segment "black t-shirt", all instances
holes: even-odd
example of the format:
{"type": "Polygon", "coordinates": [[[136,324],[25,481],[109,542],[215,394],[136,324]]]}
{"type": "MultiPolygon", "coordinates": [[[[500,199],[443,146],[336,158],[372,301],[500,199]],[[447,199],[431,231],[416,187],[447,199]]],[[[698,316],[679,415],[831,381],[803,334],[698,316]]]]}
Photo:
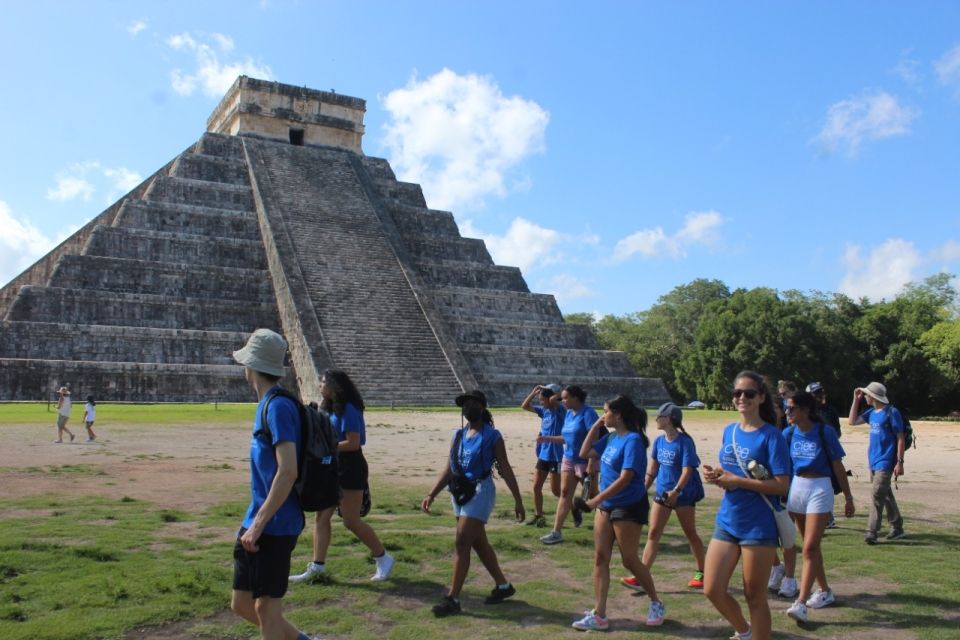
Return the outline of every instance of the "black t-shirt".
{"type": "Polygon", "coordinates": [[[838,412],[831,405],[827,404],[825,405],[818,405],[818,411],[823,423],[833,426],[839,438],[841,435],[841,426],[838,412]]]}

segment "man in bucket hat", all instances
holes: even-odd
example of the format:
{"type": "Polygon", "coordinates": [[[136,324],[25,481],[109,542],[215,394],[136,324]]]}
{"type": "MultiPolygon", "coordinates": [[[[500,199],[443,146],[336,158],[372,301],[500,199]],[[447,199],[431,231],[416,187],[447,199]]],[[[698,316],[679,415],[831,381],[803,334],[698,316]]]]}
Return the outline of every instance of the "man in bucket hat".
{"type": "Polygon", "coordinates": [[[865,542],[871,545],[876,544],[879,525],[885,507],[891,529],[886,537],[889,541],[904,538],[903,520],[891,487],[892,479],[904,474],[905,429],[903,419],[899,411],[889,403],[885,386],[878,382],[871,382],[866,387],[855,389],[848,420],[849,425],[854,426],[866,423],[870,425],[868,455],[872,485],[872,500],[865,542]],[[869,408],[861,414],[857,413],[862,399],[866,399],[869,408]]]}
{"type": "Polygon", "coordinates": [[[283,616],[282,601],[287,589],[291,555],[304,525],[304,518],[297,493],[292,490],[298,474],[297,463],[301,429],[299,409],[294,401],[281,395],[271,398],[286,370],[284,366],[287,344],[283,337],[268,329],[256,329],[243,348],[232,353],[235,361],[244,366],[245,377],[258,397],[250,453],[252,498],[245,515],[234,546],[234,571],[231,607],[233,611],[259,628],[262,638],[282,638],[286,640],[309,640],[309,636],[297,630],[283,616]],[[261,424],[264,404],[267,400],[266,424],[261,424]]]}

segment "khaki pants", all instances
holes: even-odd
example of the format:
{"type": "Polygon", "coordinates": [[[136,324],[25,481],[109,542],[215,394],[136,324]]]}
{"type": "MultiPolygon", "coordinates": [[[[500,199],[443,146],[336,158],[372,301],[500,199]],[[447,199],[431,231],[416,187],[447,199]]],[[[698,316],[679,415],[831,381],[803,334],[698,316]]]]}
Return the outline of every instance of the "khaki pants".
{"type": "Polygon", "coordinates": [[[876,537],[885,508],[887,512],[887,519],[892,529],[902,529],[903,519],[898,507],[891,485],[893,475],[893,471],[871,471],[872,491],[872,500],[869,514],[868,533],[876,537]]]}

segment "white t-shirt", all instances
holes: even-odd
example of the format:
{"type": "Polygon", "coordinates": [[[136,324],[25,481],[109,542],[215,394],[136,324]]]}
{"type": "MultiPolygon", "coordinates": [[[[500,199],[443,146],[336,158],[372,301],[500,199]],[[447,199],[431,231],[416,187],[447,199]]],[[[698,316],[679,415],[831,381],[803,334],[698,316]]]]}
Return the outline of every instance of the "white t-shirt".
{"type": "Polygon", "coordinates": [[[84,422],[94,422],[95,420],[96,410],[95,406],[88,401],[85,406],[85,411],[84,422]]]}
{"type": "Polygon", "coordinates": [[[72,401],[69,395],[64,395],[59,411],[59,415],[69,417],[72,407],[72,401]]]}

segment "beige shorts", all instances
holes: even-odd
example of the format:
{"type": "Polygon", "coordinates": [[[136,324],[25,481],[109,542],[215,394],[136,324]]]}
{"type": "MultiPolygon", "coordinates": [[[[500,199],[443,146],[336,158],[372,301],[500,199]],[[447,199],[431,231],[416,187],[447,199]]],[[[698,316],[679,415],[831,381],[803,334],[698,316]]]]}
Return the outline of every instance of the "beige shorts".
{"type": "Polygon", "coordinates": [[[58,417],[57,424],[58,428],[63,428],[66,424],[69,419],[69,416],[67,416],[59,415],[58,417]]]}

